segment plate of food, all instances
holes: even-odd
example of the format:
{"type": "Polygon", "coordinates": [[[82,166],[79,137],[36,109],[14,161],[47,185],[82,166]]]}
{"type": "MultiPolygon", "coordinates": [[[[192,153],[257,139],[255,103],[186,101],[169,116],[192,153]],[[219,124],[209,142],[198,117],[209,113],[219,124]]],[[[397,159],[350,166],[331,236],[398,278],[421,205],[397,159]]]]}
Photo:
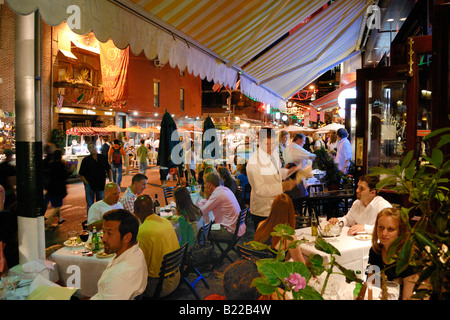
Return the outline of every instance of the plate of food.
{"type": "Polygon", "coordinates": [[[99,251],[95,254],[97,258],[102,259],[113,257],[116,254],[114,253],[109,254],[105,252],[103,251],[105,250],[100,250],[102,251],[99,251]]]}
{"type": "Polygon", "coordinates": [[[75,239],[76,240],[72,239],[69,239],[64,242],[64,244],[65,246],[70,247],[75,247],[84,246],[85,244],[85,242],[80,242],[75,239]]]}
{"type": "Polygon", "coordinates": [[[364,234],[366,235],[362,234],[359,234],[355,236],[355,239],[358,240],[363,241],[367,241],[372,239],[372,236],[370,235],[364,234]]]}

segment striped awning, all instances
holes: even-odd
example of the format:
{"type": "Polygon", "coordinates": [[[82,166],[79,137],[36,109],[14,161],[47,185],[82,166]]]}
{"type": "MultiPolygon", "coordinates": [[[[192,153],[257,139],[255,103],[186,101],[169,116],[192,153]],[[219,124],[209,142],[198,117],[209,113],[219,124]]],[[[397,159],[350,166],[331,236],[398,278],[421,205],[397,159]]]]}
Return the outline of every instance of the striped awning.
{"type": "Polygon", "coordinates": [[[144,53],[149,60],[157,58],[163,63],[189,72],[196,76],[234,89],[239,78],[241,91],[252,98],[283,110],[287,99],[328,70],[357,52],[365,23],[366,9],[372,0],[337,0],[317,15],[318,10],[327,4],[329,0],[182,0],[11,0],[7,0],[8,5],[18,14],[28,14],[38,9],[44,21],[49,25],[56,26],[66,20],[73,31],[82,35],[92,30],[100,42],[105,42],[112,38],[116,46],[123,49],[129,45],[134,54],[144,53]]]}
{"type": "Polygon", "coordinates": [[[65,131],[67,135],[89,136],[98,135],[102,135],[107,136],[111,134],[107,129],[99,127],[73,127],[65,131]]]}
{"type": "Polygon", "coordinates": [[[75,135],[82,136],[87,135],[85,136],[97,135],[97,133],[90,127],[73,127],[67,130],[66,129],[66,134],[69,135],[75,135]]]}

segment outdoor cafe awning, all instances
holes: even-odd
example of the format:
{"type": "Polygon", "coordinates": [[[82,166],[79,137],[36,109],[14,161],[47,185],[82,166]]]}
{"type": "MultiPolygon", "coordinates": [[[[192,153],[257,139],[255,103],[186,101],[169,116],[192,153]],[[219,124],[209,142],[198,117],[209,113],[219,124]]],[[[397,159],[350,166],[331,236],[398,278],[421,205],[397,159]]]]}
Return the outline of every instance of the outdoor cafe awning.
{"type": "Polygon", "coordinates": [[[111,37],[117,47],[123,49],[129,45],[133,54],[140,54],[143,50],[148,60],[157,58],[163,63],[189,72],[194,75],[234,89],[239,78],[241,91],[246,95],[284,111],[286,100],[328,70],[357,52],[365,24],[366,8],[373,1],[363,0],[340,0],[333,3],[291,34],[288,33],[327,4],[328,0],[247,0],[205,0],[201,1],[155,0],[7,0],[8,5],[18,14],[28,14],[38,10],[45,22],[55,27],[65,21],[75,33],[83,35],[92,30],[100,42],[107,42],[111,37]]]}
{"type": "Polygon", "coordinates": [[[347,89],[351,89],[356,87],[356,81],[354,81],[350,83],[337,89],[322,97],[314,101],[310,102],[310,105],[316,109],[320,108],[321,111],[337,108],[339,107],[338,102],[338,98],[340,93],[345,90],[347,89]]]}

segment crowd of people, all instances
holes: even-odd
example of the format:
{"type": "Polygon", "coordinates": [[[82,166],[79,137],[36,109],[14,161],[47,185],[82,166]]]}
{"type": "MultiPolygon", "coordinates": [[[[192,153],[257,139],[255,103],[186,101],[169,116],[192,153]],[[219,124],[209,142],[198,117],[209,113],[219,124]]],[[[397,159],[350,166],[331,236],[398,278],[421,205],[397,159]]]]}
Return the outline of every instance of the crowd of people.
{"type": "MultiPolygon", "coordinates": [[[[210,222],[210,211],[214,216],[214,222],[219,226],[210,232],[209,239],[227,241],[233,237],[240,211],[248,204],[254,231],[254,240],[268,245],[276,250],[280,249],[288,251],[286,259],[307,263],[300,248],[288,247],[292,240],[287,241],[271,235],[276,224],[286,224],[295,229],[295,212],[292,197],[287,193],[297,187],[302,193],[302,183],[289,178],[294,173],[303,169],[315,159],[315,149],[323,148],[333,155],[340,170],[346,173],[351,159],[351,147],[344,128],[330,135],[326,143],[319,135],[314,135],[311,141],[301,133],[295,134],[292,140],[287,132],[281,130],[278,136],[272,128],[262,128],[259,133],[259,144],[257,150],[245,161],[219,165],[213,159],[205,159],[197,166],[194,150],[190,147],[184,169],[186,179],[183,186],[180,182],[174,192],[175,211],[178,216],[179,235],[177,235],[171,222],[155,213],[152,198],[144,192],[149,181],[145,173],[149,150],[142,139],[136,152],[139,163],[139,173],[133,176],[131,184],[121,196],[122,167],[126,161],[128,147],[121,145],[117,139],[108,149],[104,143],[98,152],[95,143],[88,143],[89,154],[81,163],[79,174],[84,185],[87,207],[87,227],[90,231],[95,227],[102,230],[105,253],[116,253],[115,257],[105,270],[98,283],[98,293],[91,299],[133,299],[142,295],[152,297],[158,284],[159,272],[164,255],[178,249],[186,243],[191,247],[195,246],[201,219],[205,225],[210,222]],[[203,200],[194,205],[188,187],[190,183],[200,184],[203,200]],[[252,188],[248,199],[242,191],[248,185],[252,188]]],[[[363,231],[374,235],[368,263],[383,268],[387,266],[386,254],[390,244],[405,232],[404,222],[399,218],[399,212],[387,201],[377,194],[376,185],[379,178],[371,176],[361,176],[358,182],[355,200],[350,209],[343,217],[331,218],[328,223],[335,224],[343,220],[351,236],[363,231]]],[[[44,162],[46,203],[51,203],[60,224],[64,222],[59,210],[66,195],[65,180],[71,169],[61,159],[62,151],[49,145],[44,162]]],[[[246,297],[250,299],[263,299],[269,297],[263,297],[250,287],[252,279],[258,276],[254,264],[240,261],[228,266],[223,279],[225,296],[212,295],[207,299],[229,299],[246,297]],[[238,281],[240,290],[235,289],[238,281]]],[[[165,297],[176,289],[180,281],[180,270],[167,274],[160,296],[165,297]]],[[[408,269],[402,275],[403,298],[409,298],[412,293],[411,280],[418,277],[408,269]]],[[[2,206],[12,203],[7,197],[10,180],[6,180],[2,174],[2,206]]],[[[248,230],[248,225],[242,224],[236,235],[243,236],[248,230]]],[[[388,273],[389,280],[398,276],[388,273]]]]}

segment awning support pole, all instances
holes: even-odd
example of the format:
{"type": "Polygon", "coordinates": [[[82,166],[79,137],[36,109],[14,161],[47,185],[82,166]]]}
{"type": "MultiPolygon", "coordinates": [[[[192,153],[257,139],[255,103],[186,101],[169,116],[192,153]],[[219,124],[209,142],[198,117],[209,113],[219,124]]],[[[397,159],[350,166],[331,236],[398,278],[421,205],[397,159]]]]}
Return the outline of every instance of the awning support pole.
{"type": "Polygon", "coordinates": [[[39,14],[33,13],[26,16],[15,14],[15,101],[16,123],[16,166],[18,225],[19,251],[19,263],[23,264],[29,261],[40,259],[45,259],[45,235],[43,201],[42,134],[41,91],[41,22],[39,14]]]}

